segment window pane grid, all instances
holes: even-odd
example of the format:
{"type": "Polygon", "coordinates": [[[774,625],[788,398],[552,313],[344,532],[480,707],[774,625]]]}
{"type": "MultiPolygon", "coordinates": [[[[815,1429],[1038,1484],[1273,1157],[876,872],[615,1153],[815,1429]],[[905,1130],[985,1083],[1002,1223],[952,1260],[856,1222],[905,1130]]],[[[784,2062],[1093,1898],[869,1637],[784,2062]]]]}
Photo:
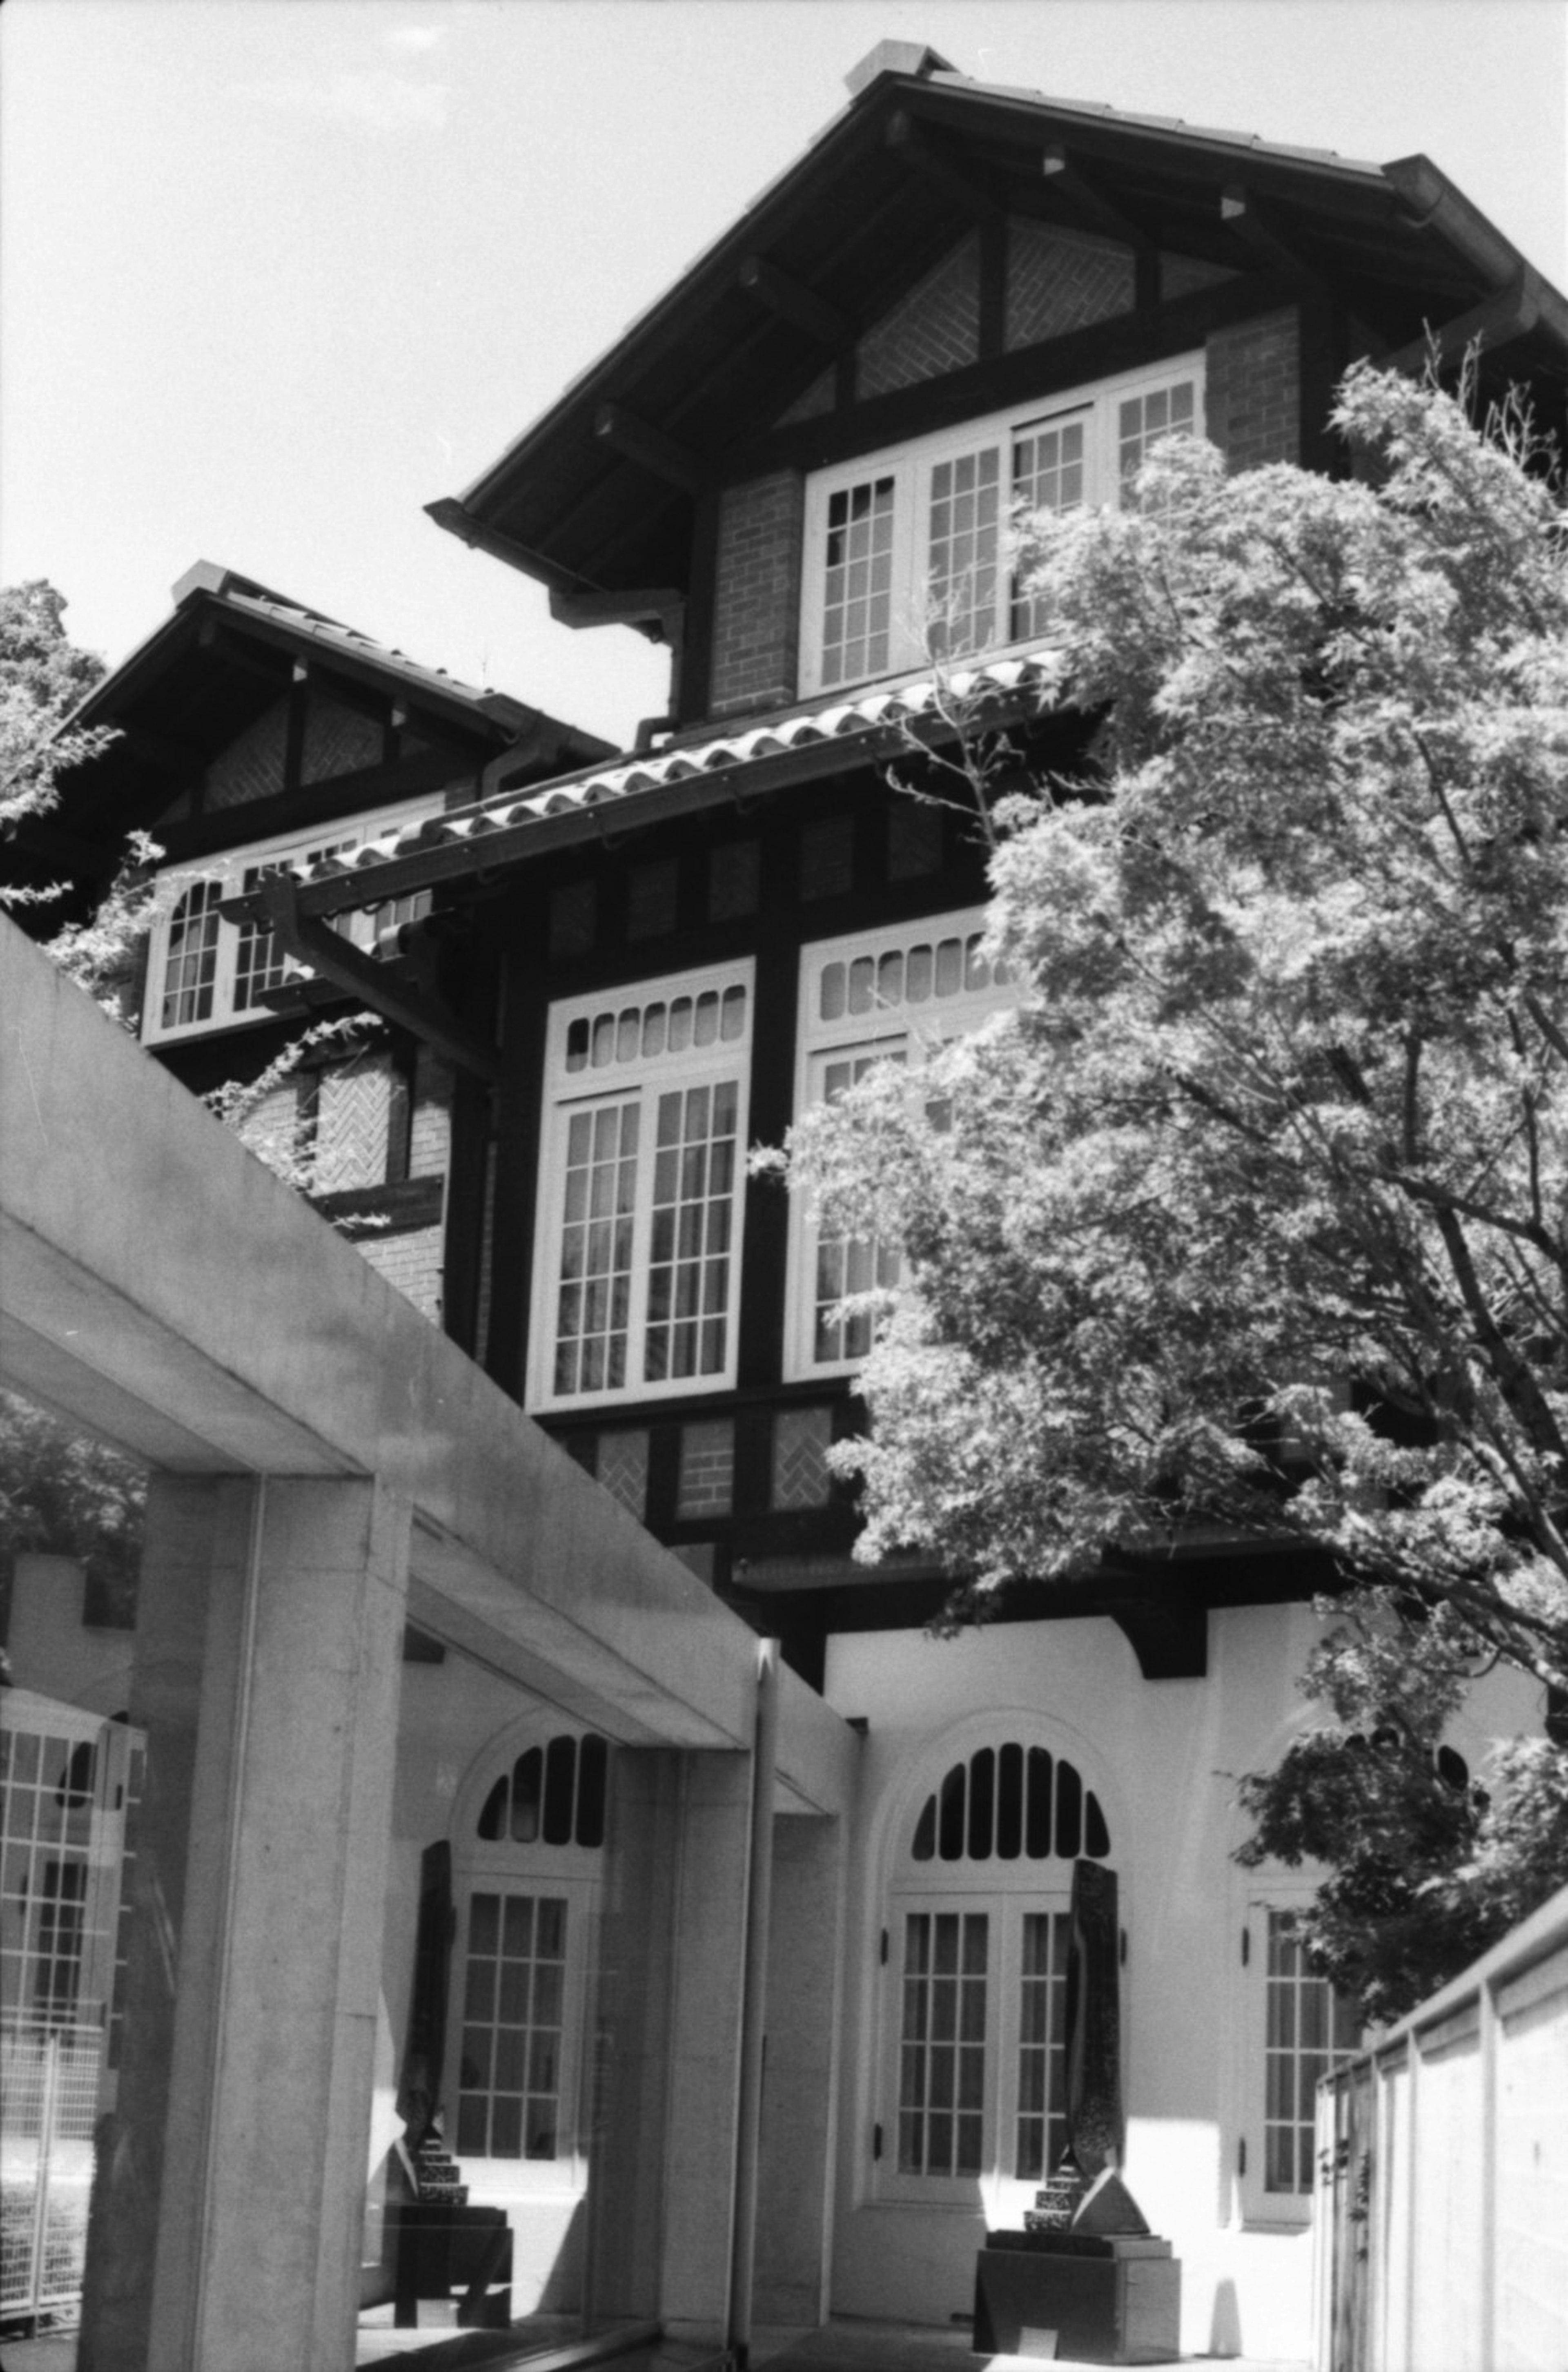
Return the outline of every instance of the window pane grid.
{"type": "Polygon", "coordinates": [[[1166,435],[1192,432],[1195,425],[1195,385],[1190,380],[1122,400],[1118,408],[1118,481],[1125,502],[1130,483],[1154,443],[1166,435]]]}
{"type": "Polygon", "coordinates": [[[649,1382],[722,1373],[726,1365],[738,1104],[738,1082],[725,1081],[662,1095],[657,1099],[644,1376],[649,1382]]]}
{"type": "Polygon", "coordinates": [[[900,2072],[898,2168],[900,2172],[934,2177],[979,2174],[983,2154],[989,1915],[972,1913],[913,1913],[906,1916],[900,2072]]]}
{"type": "Polygon", "coordinates": [[[209,1018],[213,1014],[220,923],[217,910],[223,886],[214,879],[192,883],[178,902],[169,924],[160,1023],[166,1029],[209,1018]]]}
{"type": "MultiPolygon", "coordinates": [[[[847,1298],[877,1288],[889,1288],[898,1283],[901,1265],[896,1250],[879,1245],[875,1239],[830,1233],[824,1227],[818,1234],[814,1297],[813,1359],[820,1363],[862,1359],[870,1354],[874,1320],[868,1310],[844,1314],[840,1307],[847,1298]]],[[[832,1102],[865,1076],[873,1063],[887,1061],[902,1066],[906,1059],[903,1050],[890,1044],[866,1052],[826,1061],[822,1072],[821,1100],[832,1102]]]]}
{"type": "Polygon", "coordinates": [[[1020,1981],[1015,2173],[1019,2180],[1042,2179],[1057,2167],[1067,2143],[1065,2094],[1066,1982],[1070,1917],[1065,1912],[1024,1914],[1020,1981]]]}
{"type": "Polygon", "coordinates": [[[822,635],[822,681],[828,685],[873,674],[889,667],[890,647],[895,480],[891,475],[834,492],[828,503],[822,635]]]}
{"type": "Polygon", "coordinates": [[[1264,2131],[1264,2190],[1271,2193],[1310,2194],[1314,2181],[1315,2095],[1318,2080],[1356,2050],[1358,2038],[1351,2005],[1334,1994],[1329,1981],[1312,1972],[1296,1934],[1296,1913],[1290,1912],[1268,1913],[1265,1981],[1264,2131]]]}
{"type": "Polygon", "coordinates": [[[982,647],[995,636],[1001,522],[1000,448],[993,446],[936,465],[932,473],[929,521],[928,583],[932,612],[929,632],[932,657],[950,657],[982,647]]]}
{"type": "Polygon", "coordinates": [[[459,2156],[552,2160],[558,2155],[563,2020],[567,1903],[564,1899],[477,1892],[471,1898],[464,2000],[457,2146],[459,2156]]]}
{"type": "MultiPolygon", "coordinates": [[[[1015,439],[1013,450],[1013,496],[1015,507],[1028,516],[1043,511],[1062,513],[1083,506],[1086,494],[1086,421],[1080,419],[1037,428],[1015,439]]],[[[1016,589],[1012,603],[1011,634],[1015,640],[1045,631],[1047,621],[1044,603],[1016,589]]]]}
{"type": "Polygon", "coordinates": [[[557,1309],[554,1389],[562,1394],[623,1386],[626,1381],[641,1104],[634,1100],[572,1114],[568,1124],[565,1193],[557,1309]]]}

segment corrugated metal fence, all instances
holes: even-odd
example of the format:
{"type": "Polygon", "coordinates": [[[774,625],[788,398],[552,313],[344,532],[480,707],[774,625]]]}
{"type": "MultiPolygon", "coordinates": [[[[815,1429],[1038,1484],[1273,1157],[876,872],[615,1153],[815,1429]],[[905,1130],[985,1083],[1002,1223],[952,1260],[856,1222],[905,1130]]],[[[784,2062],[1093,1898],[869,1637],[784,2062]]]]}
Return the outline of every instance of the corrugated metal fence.
{"type": "Polygon", "coordinates": [[[1568,1889],[1564,1889],[1493,1951],[1318,2088],[1318,2372],[1563,2372],[1568,2364],[1568,1889]]]}

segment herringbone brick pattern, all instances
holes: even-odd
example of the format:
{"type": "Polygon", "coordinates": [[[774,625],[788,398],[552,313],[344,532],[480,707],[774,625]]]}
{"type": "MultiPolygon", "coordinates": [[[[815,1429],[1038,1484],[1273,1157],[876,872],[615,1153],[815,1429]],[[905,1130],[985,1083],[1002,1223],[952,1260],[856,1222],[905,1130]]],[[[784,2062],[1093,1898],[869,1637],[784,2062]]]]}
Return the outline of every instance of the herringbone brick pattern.
{"type": "Polygon", "coordinates": [[[629,1428],[602,1433],[598,1439],[597,1481],[640,1521],[645,1520],[650,1436],[645,1428],[629,1428]]]}
{"type": "Polygon", "coordinates": [[[386,1178],[391,1079],[389,1056],[366,1056],[351,1065],[324,1072],[320,1079],[316,1163],[316,1192],[329,1192],[379,1183],[386,1178]]]}
{"type": "Polygon", "coordinates": [[[275,794],[283,788],[287,703],[280,699],[240,734],[205,770],[205,796],[208,808],[226,808],[275,794]]]}
{"type": "Polygon", "coordinates": [[[830,1412],[826,1406],[780,1410],[775,1416],[773,1431],[772,1501],[776,1510],[821,1506],[830,1497],[830,1478],[826,1455],[830,1437],[830,1412]]]}
{"type": "Polygon", "coordinates": [[[1161,302],[1168,302],[1186,295],[1236,278],[1236,273],[1228,267],[1178,254],[1162,252],[1159,259],[1161,302]]]}
{"type": "Polygon", "coordinates": [[[855,391],[860,401],[970,365],[979,355],[980,252],[978,233],[958,245],[861,338],[856,350],[855,391]]]}
{"type": "Polygon", "coordinates": [[[308,784],[380,763],[383,753],[383,732],[377,721],[340,703],[313,696],[307,709],[301,763],[301,779],[308,784]]]}
{"type": "Polygon", "coordinates": [[[1015,218],[1009,222],[1005,343],[1009,350],[1052,338],[1132,309],[1133,302],[1133,269],[1132,250],[1104,241],[1068,238],[1046,227],[1015,218]]]}

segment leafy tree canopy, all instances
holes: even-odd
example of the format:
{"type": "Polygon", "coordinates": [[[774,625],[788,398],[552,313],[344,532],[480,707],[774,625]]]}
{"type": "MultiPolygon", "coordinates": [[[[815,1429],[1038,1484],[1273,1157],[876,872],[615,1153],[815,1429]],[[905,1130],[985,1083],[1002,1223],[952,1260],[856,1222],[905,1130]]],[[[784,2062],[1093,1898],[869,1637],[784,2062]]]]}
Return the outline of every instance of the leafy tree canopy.
{"type": "Polygon", "coordinates": [[[66,599],[45,579],[0,587],[0,835],[24,815],[46,811],[55,801],[57,777],[109,738],[85,731],[61,736],[56,729],[103,677],[102,661],[69,642],[63,623],[66,599]]]}
{"type": "MultiPolygon", "coordinates": [[[[903,1272],[863,1378],[875,1434],[846,1457],[864,1480],[866,1557],[919,1544],[964,1578],[970,1612],[1016,1577],[1085,1578],[1108,1549],[1172,1552],[1207,1534],[1324,1551],[1361,1619],[1307,1682],[1330,1711],[1336,1678],[1357,1698],[1339,1738],[1393,1728],[1423,1772],[1431,1757],[1384,1703],[1414,1641],[1459,1685],[1477,1655],[1500,1654],[1549,1683],[1568,1677],[1568,550],[1559,505],[1516,413],[1481,436],[1446,395],[1360,367],[1343,384],[1335,420],[1359,459],[1356,477],[1337,482],[1279,465],[1229,479],[1216,452],[1191,439],[1157,448],[1127,509],[1036,521],[1034,584],[1058,630],[1052,698],[1098,720],[1083,773],[1000,808],[990,932],[1019,990],[1018,1010],[948,1051],[932,1051],[920,1092],[886,1065],[791,1137],[794,1179],[837,1227],[899,1246],[903,1272]]],[[[1502,1785],[1411,1878],[1480,1851],[1511,1797],[1502,1785]]],[[[1335,1968],[1387,2009],[1411,1982],[1341,1953],[1335,1968]]],[[[1303,1817],[1271,1847],[1320,1855],[1328,1838],[1303,1817]]],[[[1561,1841],[1532,1880],[1568,1875],[1561,1841]]]]}

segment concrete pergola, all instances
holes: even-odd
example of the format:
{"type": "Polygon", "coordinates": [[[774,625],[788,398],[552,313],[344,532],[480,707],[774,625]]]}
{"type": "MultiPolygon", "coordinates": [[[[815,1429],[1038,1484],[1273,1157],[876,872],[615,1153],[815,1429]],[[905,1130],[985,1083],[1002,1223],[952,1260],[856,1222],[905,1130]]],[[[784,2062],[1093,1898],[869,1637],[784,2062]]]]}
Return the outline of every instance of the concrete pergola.
{"type": "MultiPolygon", "coordinates": [[[[153,1468],[130,1717],[148,1737],[120,2107],[100,2144],[83,2326],[95,2372],[271,2372],[283,2361],[329,2372],[351,2365],[403,1633],[407,1621],[629,1749],[609,1884],[645,1889],[659,1856],[679,1863],[678,1945],[668,1949],[663,2027],[642,2049],[665,2065],[660,2118],[631,2114],[617,2192],[635,2175],[660,2192],[658,2227],[622,2249],[599,2304],[703,2334],[722,2331],[727,2310],[760,1648],[752,1634],[10,924],[0,919],[0,1380],[130,1451],[153,1468]]],[[[775,1810],[804,1813],[773,1882],[788,1898],[777,1929],[818,1954],[807,1986],[823,2013],[858,1740],[787,1670],[778,1686],[775,1810]]],[[[761,2270],[810,2321],[821,2311],[821,2214],[830,2145],[829,2046],[804,2020],[794,2032],[801,2078],[774,2182],[816,2195],[818,2244],[761,2270]]],[[[770,2035],[770,2065],[793,2047],[784,2020],[770,2035]]]]}

